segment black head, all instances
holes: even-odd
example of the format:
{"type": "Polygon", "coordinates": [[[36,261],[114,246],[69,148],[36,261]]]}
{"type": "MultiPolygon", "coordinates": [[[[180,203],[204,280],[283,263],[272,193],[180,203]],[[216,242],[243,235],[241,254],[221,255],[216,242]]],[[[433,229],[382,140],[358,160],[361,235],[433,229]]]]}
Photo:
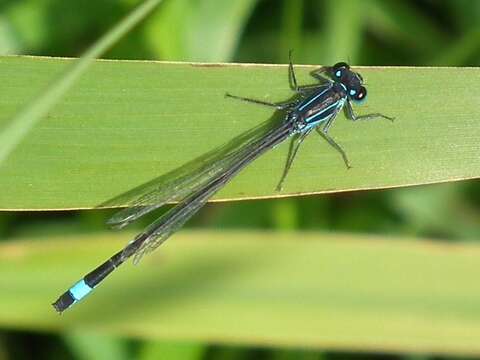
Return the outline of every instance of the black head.
{"type": "Polygon", "coordinates": [[[352,71],[347,63],[343,62],[339,62],[331,68],[333,80],[337,82],[342,84],[345,88],[347,92],[348,97],[353,101],[360,102],[366,99],[367,91],[363,85],[363,79],[360,74],[352,71]]]}

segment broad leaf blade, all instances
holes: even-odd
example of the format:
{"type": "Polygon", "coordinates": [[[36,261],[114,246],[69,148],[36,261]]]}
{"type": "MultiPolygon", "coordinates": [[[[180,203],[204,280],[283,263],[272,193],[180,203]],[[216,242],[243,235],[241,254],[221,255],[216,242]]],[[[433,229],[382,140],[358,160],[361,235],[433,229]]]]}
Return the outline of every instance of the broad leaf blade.
{"type": "Polygon", "coordinates": [[[5,243],[0,246],[0,324],[4,327],[57,330],[63,328],[144,338],[266,346],[299,347],[387,352],[424,352],[441,354],[480,355],[480,289],[478,285],[480,246],[472,244],[448,244],[361,236],[330,236],[311,233],[291,234],[243,232],[182,232],[135,268],[128,262],[81,303],[59,317],[50,306],[52,300],[85,272],[97,265],[124,244],[133,234],[51,238],[47,240],[5,243]]]}
{"type": "MultiPolygon", "coordinates": [[[[272,118],[272,109],[224,98],[225,92],[272,101],[283,101],[293,96],[288,87],[286,66],[260,65],[201,65],[197,64],[118,61],[97,61],[63,101],[50,111],[47,118],[36,127],[4,166],[0,180],[0,209],[54,209],[91,208],[162,175],[222,145],[250,129],[272,118]]],[[[314,132],[305,142],[287,179],[282,193],[275,192],[275,187],[284,166],[288,144],[283,144],[256,161],[217,195],[216,199],[240,199],[393,187],[468,179],[480,176],[479,138],[480,94],[475,89],[480,70],[472,68],[359,68],[368,85],[369,97],[367,104],[355,108],[358,113],[381,112],[396,118],[394,123],[382,120],[353,123],[340,114],[330,133],[346,150],[353,168],[347,171],[339,154],[314,132]]],[[[72,60],[22,57],[2,57],[0,61],[0,80],[5,91],[1,99],[0,126],[31,91],[72,60]]],[[[298,67],[300,82],[312,82],[307,73],[314,67],[298,67]]]]}

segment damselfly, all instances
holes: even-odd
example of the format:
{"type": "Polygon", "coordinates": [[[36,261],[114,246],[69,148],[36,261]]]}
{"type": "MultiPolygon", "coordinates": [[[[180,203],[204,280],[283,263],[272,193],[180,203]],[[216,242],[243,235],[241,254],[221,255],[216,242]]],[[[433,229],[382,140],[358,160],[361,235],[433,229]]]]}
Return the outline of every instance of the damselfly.
{"type": "Polygon", "coordinates": [[[178,202],[178,204],[165,213],[132,240],[123,249],[85,276],[57,299],[52,305],[58,312],[62,312],[87,295],[114,270],[132,256],[136,263],[145,254],[154,250],[196,213],[210,198],[240,171],[258,157],[290,137],[294,138],[284,170],[278,185],[280,191],[299,148],[305,137],[315,130],[334,148],[341,154],[346,166],[351,166],[344,150],[328,133],[338,113],[345,107],[347,117],[352,120],[383,118],[393,121],[394,119],[378,113],[357,116],[353,111],[352,102],[360,102],[366,99],[367,92],[360,74],[351,70],[348,64],[341,62],[331,67],[323,67],[312,72],[312,76],[321,82],[314,85],[298,86],[292,62],[290,58],[288,75],[290,87],[297,95],[293,101],[282,103],[273,103],[226,94],[226,96],[248,102],[268,106],[285,113],[283,120],[262,134],[245,139],[235,148],[226,153],[223,157],[202,167],[197,172],[173,181],[162,188],[151,191],[142,196],[128,208],[120,211],[107,222],[115,228],[122,228],[144,215],[170,202],[178,202]]]}

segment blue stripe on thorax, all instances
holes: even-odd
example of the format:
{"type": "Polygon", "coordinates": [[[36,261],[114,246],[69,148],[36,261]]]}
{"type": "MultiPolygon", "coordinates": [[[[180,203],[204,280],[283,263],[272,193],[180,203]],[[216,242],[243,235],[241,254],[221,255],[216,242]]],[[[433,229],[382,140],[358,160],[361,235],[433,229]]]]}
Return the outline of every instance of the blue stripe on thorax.
{"type": "Polygon", "coordinates": [[[317,122],[322,120],[322,116],[324,118],[328,117],[328,109],[329,110],[332,108],[337,106],[338,105],[337,102],[336,102],[325,108],[321,111],[305,119],[305,121],[306,123],[317,122]],[[324,113],[326,113],[327,111],[327,114],[324,113]]]}
{"type": "Polygon", "coordinates": [[[339,109],[339,108],[343,107],[344,103],[344,99],[341,99],[337,101],[328,106],[321,111],[312,115],[304,120],[307,123],[315,122],[319,122],[325,119],[331,115],[333,111],[329,111],[333,108],[339,109]]]}
{"type": "Polygon", "coordinates": [[[304,104],[301,104],[299,108],[298,107],[298,111],[303,111],[306,107],[319,98],[327,91],[331,89],[332,85],[331,84],[322,91],[314,96],[310,99],[304,104]]]}

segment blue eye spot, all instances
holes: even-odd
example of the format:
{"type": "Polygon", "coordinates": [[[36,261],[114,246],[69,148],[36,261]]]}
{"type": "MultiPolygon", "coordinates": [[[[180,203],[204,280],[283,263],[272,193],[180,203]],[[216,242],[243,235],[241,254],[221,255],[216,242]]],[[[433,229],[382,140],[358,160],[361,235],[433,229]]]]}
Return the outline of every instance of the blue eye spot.
{"type": "Polygon", "coordinates": [[[335,74],[336,77],[341,77],[341,73],[342,74],[341,70],[337,70],[335,74]]]}
{"type": "Polygon", "coordinates": [[[352,89],[351,89],[349,93],[351,95],[349,96],[354,96],[356,94],[356,90],[352,89]]]}

